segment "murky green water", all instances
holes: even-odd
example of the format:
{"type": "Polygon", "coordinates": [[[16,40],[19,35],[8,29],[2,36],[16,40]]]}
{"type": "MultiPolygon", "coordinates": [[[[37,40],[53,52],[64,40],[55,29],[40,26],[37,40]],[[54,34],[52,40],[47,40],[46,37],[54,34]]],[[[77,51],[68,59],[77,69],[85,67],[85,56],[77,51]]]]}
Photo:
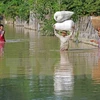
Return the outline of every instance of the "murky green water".
{"type": "Polygon", "coordinates": [[[0,100],[100,100],[100,61],[99,57],[100,55],[98,49],[90,45],[82,44],[83,43],[76,44],[72,42],[70,42],[70,50],[67,52],[59,52],[59,40],[55,37],[47,37],[41,36],[34,31],[30,30],[25,30],[21,28],[15,28],[11,26],[6,26],[5,28],[6,32],[5,37],[6,35],[6,43],[4,44],[0,44],[0,100]]]}

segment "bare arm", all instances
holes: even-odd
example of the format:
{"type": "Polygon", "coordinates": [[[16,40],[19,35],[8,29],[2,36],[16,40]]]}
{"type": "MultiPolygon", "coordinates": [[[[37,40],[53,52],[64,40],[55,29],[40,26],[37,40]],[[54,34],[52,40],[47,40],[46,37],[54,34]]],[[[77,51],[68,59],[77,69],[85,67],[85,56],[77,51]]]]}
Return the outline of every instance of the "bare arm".
{"type": "Polygon", "coordinates": [[[70,37],[73,35],[74,31],[72,31],[70,35],[70,37]]]}
{"type": "Polygon", "coordinates": [[[60,37],[59,33],[58,35],[55,29],[54,27],[54,33],[59,39],[60,37]]]}
{"type": "Polygon", "coordinates": [[[1,33],[1,38],[3,36],[5,32],[3,30],[1,33]]]}
{"type": "Polygon", "coordinates": [[[73,25],[72,30],[69,36],[71,38],[74,33],[75,27],[73,25]]]}
{"type": "Polygon", "coordinates": [[[94,43],[98,44],[98,41],[94,40],[90,40],[90,42],[94,42],[94,43]]]}
{"type": "Polygon", "coordinates": [[[70,34],[71,35],[68,35],[70,39],[74,33],[74,29],[70,34]]]}

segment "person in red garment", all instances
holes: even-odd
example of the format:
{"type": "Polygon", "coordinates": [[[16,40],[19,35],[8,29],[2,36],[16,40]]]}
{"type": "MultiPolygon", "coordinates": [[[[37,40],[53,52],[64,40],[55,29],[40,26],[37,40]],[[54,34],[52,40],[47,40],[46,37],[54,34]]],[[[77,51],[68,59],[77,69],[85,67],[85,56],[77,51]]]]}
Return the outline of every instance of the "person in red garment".
{"type": "Polygon", "coordinates": [[[5,42],[5,38],[4,35],[5,33],[3,24],[0,24],[0,42],[5,42]]]}

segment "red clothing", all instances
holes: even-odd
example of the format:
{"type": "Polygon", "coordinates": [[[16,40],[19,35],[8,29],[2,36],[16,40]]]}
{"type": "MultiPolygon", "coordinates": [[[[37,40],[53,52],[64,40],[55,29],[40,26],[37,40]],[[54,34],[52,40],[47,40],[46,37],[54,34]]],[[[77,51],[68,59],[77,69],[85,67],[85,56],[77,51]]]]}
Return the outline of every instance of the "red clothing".
{"type": "Polygon", "coordinates": [[[5,42],[5,40],[4,35],[2,36],[0,36],[0,41],[5,42]]]}
{"type": "Polygon", "coordinates": [[[4,31],[0,31],[0,42],[5,42],[4,31]]]}
{"type": "Polygon", "coordinates": [[[6,43],[3,42],[1,43],[0,44],[0,51],[3,47],[4,49],[4,44],[6,43]]]}

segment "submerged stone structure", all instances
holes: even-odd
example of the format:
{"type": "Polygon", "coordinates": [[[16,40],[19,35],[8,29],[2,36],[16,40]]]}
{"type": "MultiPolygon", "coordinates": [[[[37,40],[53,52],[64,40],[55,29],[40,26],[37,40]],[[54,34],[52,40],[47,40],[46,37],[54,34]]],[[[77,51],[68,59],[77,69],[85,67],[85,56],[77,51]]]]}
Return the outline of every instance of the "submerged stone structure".
{"type": "MultiPolygon", "coordinates": [[[[94,17],[96,16],[83,16],[85,17],[80,17],[78,21],[76,22],[75,23],[75,34],[79,33],[77,36],[79,40],[86,39],[84,40],[94,39],[98,39],[98,34],[97,30],[98,24],[100,27],[100,16],[94,17]]],[[[22,18],[16,17],[16,21],[14,22],[15,26],[21,26],[25,28],[35,30],[39,30],[41,25],[40,25],[38,20],[35,15],[31,10],[30,13],[29,20],[28,24],[27,21],[20,19],[22,18]]]]}
{"type": "Polygon", "coordinates": [[[76,23],[76,31],[79,32],[79,38],[92,39],[97,39],[98,37],[97,31],[96,30],[93,26],[92,19],[91,20],[92,16],[84,16],[86,17],[81,17],[76,23]]]}
{"type": "Polygon", "coordinates": [[[100,37],[98,37],[98,33],[97,28],[100,27],[100,16],[84,16],[86,17],[81,17],[76,23],[76,33],[79,32],[79,33],[78,37],[79,41],[93,45],[97,46],[99,45],[93,42],[90,42],[91,38],[92,40],[96,40],[100,37]]]}
{"type": "Polygon", "coordinates": [[[31,11],[30,10],[29,22],[26,21],[17,16],[16,15],[16,20],[14,24],[17,26],[21,26],[25,28],[34,30],[38,30],[39,26],[39,24],[37,18],[36,18],[34,13],[31,11]]]}

